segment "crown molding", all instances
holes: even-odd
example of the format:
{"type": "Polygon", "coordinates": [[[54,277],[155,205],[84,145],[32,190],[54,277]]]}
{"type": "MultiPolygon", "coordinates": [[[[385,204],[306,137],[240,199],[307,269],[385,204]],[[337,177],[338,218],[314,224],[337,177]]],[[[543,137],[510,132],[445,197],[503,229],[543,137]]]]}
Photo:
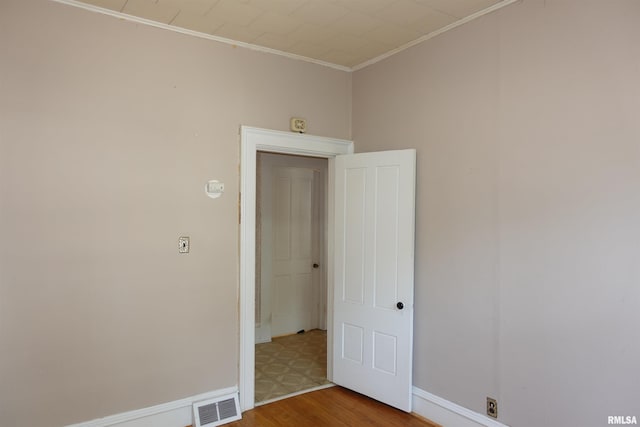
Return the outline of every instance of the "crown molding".
{"type": "Polygon", "coordinates": [[[448,25],[405,44],[397,48],[355,66],[350,69],[352,71],[357,71],[366,67],[374,64],[423,42],[433,38],[441,34],[474,20],[487,14],[491,13],[516,2],[520,2],[524,0],[504,0],[487,8],[452,23],[448,25]]]}
{"type": "Polygon", "coordinates": [[[271,54],[324,66],[338,70],[348,72],[358,71],[439,35],[485,15],[491,13],[509,5],[524,0],[504,0],[489,7],[416,39],[390,51],[352,67],[344,66],[308,57],[249,43],[243,42],[162,23],[89,4],[76,0],[51,0],[51,1],[67,5],[137,23],[196,37],[209,40],[271,54]]]}
{"type": "Polygon", "coordinates": [[[239,41],[170,25],[112,10],[74,0],[51,0],[51,1],[67,5],[129,21],[179,33],[244,48],[285,57],[291,59],[308,62],[342,71],[350,72],[352,69],[348,67],[308,57],[253,44],[239,41]]]}

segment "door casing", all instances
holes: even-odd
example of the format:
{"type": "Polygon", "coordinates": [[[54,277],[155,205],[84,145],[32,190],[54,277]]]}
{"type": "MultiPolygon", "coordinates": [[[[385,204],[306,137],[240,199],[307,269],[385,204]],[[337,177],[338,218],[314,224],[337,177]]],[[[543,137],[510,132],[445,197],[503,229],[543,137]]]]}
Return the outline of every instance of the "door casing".
{"type": "MultiPolygon", "coordinates": [[[[256,220],[256,157],[258,151],[325,158],[329,159],[327,197],[328,202],[327,237],[327,277],[333,277],[333,268],[331,258],[333,251],[333,186],[332,159],[337,155],[353,153],[354,149],[352,141],[242,126],[240,130],[241,135],[240,170],[241,179],[240,208],[240,320],[239,379],[240,405],[242,412],[251,409],[255,406],[255,267],[256,242],[255,238],[256,220]]],[[[330,360],[332,353],[332,323],[333,287],[329,280],[327,300],[327,353],[330,360]]],[[[332,365],[327,363],[327,379],[332,380],[332,365]]]]}

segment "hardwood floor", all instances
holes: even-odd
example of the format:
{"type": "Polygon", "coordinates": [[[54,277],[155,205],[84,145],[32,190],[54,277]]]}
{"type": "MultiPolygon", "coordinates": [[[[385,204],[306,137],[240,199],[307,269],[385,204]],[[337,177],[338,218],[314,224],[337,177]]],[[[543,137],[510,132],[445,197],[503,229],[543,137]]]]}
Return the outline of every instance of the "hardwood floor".
{"type": "Polygon", "coordinates": [[[243,419],[226,425],[230,427],[310,427],[314,426],[325,427],[363,426],[382,427],[441,427],[414,415],[406,413],[349,390],[337,386],[304,394],[257,407],[250,411],[243,413],[243,419]]]}

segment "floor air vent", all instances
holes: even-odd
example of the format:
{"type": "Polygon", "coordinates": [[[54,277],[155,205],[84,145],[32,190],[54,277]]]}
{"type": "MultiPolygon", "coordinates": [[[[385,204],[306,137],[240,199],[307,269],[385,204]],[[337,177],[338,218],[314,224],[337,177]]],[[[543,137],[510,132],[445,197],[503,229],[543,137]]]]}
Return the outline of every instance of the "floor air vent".
{"type": "Polygon", "coordinates": [[[238,397],[237,393],[201,401],[193,404],[194,420],[194,427],[212,427],[217,426],[241,419],[241,413],[239,409],[238,397]]]}

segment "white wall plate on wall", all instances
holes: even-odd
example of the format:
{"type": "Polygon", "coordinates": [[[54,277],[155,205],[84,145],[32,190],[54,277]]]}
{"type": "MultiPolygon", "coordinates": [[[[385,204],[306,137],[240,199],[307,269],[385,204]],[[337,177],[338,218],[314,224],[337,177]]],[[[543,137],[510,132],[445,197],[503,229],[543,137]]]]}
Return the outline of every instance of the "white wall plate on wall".
{"type": "Polygon", "coordinates": [[[209,180],[205,186],[205,191],[208,197],[213,198],[217,198],[221,196],[223,194],[224,190],[224,183],[220,182],[216,180],[209,180]]]}

